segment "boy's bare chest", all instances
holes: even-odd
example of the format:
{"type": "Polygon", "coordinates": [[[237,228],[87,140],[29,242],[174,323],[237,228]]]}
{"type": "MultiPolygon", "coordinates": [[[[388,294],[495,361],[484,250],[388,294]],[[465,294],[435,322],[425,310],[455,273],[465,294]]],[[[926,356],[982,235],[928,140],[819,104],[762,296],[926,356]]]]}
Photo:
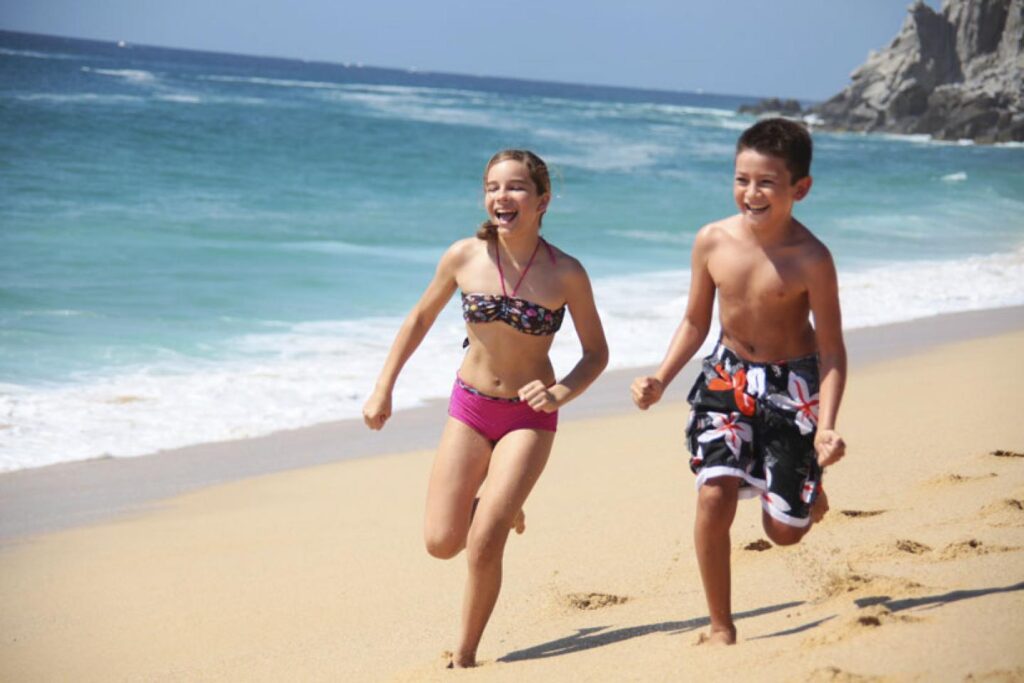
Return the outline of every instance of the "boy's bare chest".
{"type": "Polygon", "coordinates": [[[721,297],[727,299],[742,298],[749,302],[758,301],[765,303],[780,302],[802,295],[806,288],[797,259],[783,252],[770,254],[759,250],[739,249],[722,249],[715,252],[709,260],[709,271],[721,297]]]}

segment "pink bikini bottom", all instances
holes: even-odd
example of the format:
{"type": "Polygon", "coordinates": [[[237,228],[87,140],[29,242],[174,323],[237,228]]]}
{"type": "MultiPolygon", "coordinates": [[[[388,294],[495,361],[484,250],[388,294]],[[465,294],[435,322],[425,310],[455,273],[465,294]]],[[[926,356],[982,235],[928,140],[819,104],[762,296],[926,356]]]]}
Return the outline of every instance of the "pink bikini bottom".
{"type": "Polygon", "coordinates": [[[510,432],[522,429],[531,429],[554,432],[557,428],[558,411],[549,413],[534,411],[527,403],[517,398],[505,398],[489,396],[470,386],[457,377],[453,388],[448,410],[449,415],[470,427],[492,442],[496,442],[510,432]]]}

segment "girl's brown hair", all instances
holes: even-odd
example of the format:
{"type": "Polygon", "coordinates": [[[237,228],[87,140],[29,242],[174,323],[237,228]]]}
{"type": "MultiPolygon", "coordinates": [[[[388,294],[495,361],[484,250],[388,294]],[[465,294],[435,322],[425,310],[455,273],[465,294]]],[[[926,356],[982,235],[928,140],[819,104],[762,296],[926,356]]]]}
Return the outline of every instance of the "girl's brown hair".
{"type": "MultiPolygon", "coordinates": [[[[548,169],[544,161],[531,151],[516,149],[507,149],[498,152],[491,158],[485,168],[483,176],[485,185],[490,170],[494,165],[507,160],[513,160],[524,164],[539,196],[551,193],[551,183],[548,169]]],[[[497,226],[489,218],[481,224],[476,234],[477,238],[486,240],[497,239],[497,226]]]]}

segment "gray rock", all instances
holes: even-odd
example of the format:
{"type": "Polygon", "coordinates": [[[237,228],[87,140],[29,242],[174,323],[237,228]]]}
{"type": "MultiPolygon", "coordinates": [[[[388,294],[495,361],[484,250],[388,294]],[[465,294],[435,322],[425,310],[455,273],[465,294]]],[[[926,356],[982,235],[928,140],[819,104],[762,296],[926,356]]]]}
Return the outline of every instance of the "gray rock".
{"type": "Polygon", "coordinates": [[[984,143],[1024,140],[1024,0],[945,0],[940,13],[919,0],[911,6],[900,32],[885,49],[870,54],[866,63],[851,73],[851,84],[837,95],[809,110],[825,128],[837,130],[924,133],[940,139],[970,139],[984,143]]]}
{"type": "Polygon", "coordinates": [[[778,98],[768,98],[762,100],[755,104],[751,105],[741,105],[738,110],[740,113],[760,115],[769,114],[774,114],[788,116],[797,116],[801,114],[802,110],[801,104],[795,99],[790,99],[782,100],[778,98]]]}

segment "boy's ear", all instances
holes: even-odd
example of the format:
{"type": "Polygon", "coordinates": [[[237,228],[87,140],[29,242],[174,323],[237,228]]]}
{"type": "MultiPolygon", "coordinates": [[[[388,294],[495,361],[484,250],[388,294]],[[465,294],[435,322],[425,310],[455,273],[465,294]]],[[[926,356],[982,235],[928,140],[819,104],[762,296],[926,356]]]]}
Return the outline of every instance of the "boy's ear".
{"type": "Polygon", "coordinates": [[[796,201],[799,201],[805,198],[810,191],[813,181],[812,177],[808,175],[796,182],[796,188],[794,196],[796,201]]]}

